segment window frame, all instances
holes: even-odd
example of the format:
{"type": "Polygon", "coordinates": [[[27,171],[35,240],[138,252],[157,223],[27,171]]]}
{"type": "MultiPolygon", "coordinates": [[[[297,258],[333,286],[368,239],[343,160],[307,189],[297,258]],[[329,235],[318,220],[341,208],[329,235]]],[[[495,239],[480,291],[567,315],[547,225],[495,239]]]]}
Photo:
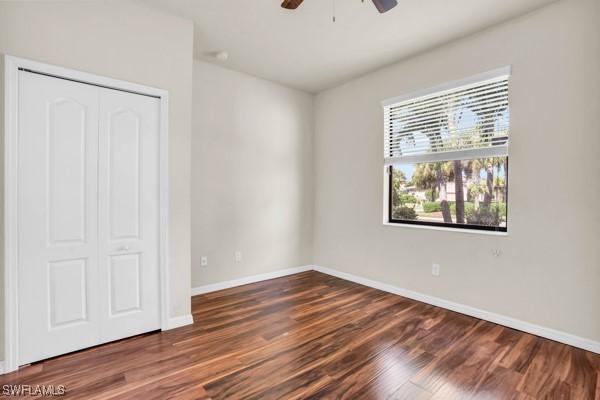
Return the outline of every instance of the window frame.
{"type": "MultiPolygon", "coordinates": [[[[508,235],[509,190],[507,190],[505,199],[506,215],[506,226],[493,226],[470,224],[465,224],[438,222],[394,219],[392,215],[393,213],[393,178],[392,169],[394,165],[384,165],[384,211],[383,220],[384,225],[399,227],[407,226],[460,232],[508,235]]],[[[392,104],[427,95],[445,91],[504,75],[512,76],[512,68],[510,65],[504,67],[472,76],[467,78],[444,83],[427,89],[417,91],[382,101],[383,108],[392,104]]],[[[509,155],[507,151],[506,155],[498,156],[506,158],[505,171],[505,184],[508,189],[509,183],[509,155]]],[[[477,150],[472,151],[466,150],[465,156],[462,160],[470,160],[468,153],[472,153],[476,159],[477,150]]],[[[424,162],[408,162],[397,164],[419,164],[424,162]]]]}
{"type": "MultiPolygon", "coordinates": [[[[508,203],[509,191],[507,191],[505,204],[507,213],[506,226],[491,226],[471,224],[464,224],[440,222],[436,222],[412,220],[408,220],[394,219],[392,215],[393,211],[393,176],[392,171],[393,165],[385,166],[385,174],[387,174],[387,182],[386,186],[387,190],[387,214],[386,223],[397,225],[409,225],[445,228],[455,230],[459,230],[463,229],[467,230],[504,233],[508,233],[508,203]]],[[[505,183],[508,188],[509,185],[508,179],[509,161],[509,157],[506,155],[505,176],[505,183]]]]}

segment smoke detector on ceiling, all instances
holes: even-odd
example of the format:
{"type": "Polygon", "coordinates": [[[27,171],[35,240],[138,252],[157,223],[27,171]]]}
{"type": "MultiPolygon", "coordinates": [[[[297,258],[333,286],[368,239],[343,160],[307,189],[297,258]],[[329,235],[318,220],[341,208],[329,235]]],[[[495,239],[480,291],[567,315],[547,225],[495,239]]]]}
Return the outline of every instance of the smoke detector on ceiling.
{"type": "Polygon", "coordinates": [[[219,51],[214,53],[214,58],[220,61],[227,61],[229,57],[229,55],[227,52],[223,51],[219,51]]]}

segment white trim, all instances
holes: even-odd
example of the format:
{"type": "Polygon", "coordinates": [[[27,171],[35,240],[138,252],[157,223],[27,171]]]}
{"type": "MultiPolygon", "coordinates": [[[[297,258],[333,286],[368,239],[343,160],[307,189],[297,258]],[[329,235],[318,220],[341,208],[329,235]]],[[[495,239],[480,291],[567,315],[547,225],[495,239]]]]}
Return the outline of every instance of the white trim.
{"type": "Polygon", "coordinates": [[[169,181],[169,137],[168,133],[169,125],[169,96],[168,91],[164,91],[160,103],[160,126],[159,149],[159,222],[160,226],[159,237],[159,246],[160,280],[161,302],[160,306],[161,324],[161,330],[166,330],[170,329],[168,324],[170,309],[170,283],[169,260],[169,212],[170,208],[169,199],[170,188],[169,181]]]}
{"type": "Polygon", "coordinates": [[[576,336],[571,334],[491,312],[406,289],[333,269],[316,265],[299,267],[279,270],[268,273],[255,275],[233,280],[192,288],[191,292],[193,296],[225,289],[262,281],[312,270],[370,287],[460,313],[501,325],[576,347],[600,354],[600,342],[576,336]]]}
{"type": "Polygon", "coordinates": [[[508,232],[497,231],[493,231],[474,229],[466,229],[458,227],[448,227],[425,225],[411,224],[395,223],[391,223],[386,220],[388,219],[384,217],[383,226],[387,227],[402,228],[420,229],[441,231],[450,232],[466,233],[471,234],[488,235],[495,236],[504,237],[508,236],[508,232]]]}
{"type": "Polygon", "coordinates": [[[399,103],[411,99],[413,99],[448,90],[457,88],[484,81],[511,75],[511,65],[481,73],[465,78],[443,83],[426,89],[416,91],[399,96],[384,100],[381,103],[383,107],[399,103]]]}
{"type": "Polygon", "coordinates": [[[17,253],[17,178],[17,126],[18,70],[18,61],[5,55],[5,114],[4,149],[5,162],[4,191],[5,203],[4,210],[5,224],[4,228],[5,232],[4,247],[5,252],[4,269],[4,333],[5,337],[4,344],[4,373],[18,369],[17,355],[18,341],[18,305],[17,253]]]}
{"type": "Polygon", "coordinates": [[[176,317],[169,318],[166,325],[168,327],[165,329],[173,329],[193,324],[194,323],[192,314],[187,314],[189,315],[185,315],[176,317]]]}
{"type": "Polygon", "coordinates": [[[312,266],[302,266],[298,267],[278,270],[271,272],[249,276],[241,278],[215,283],[197,287],[191,289],[192,296],[208,293],[221,290],[244,285],[258,282],[281,277],[295,274],[312,270],[312,266]]]}
{"type": "Polygon", "coordinates": [[[320,272],[360,284],[429,304],[491,322],[552,340],[586,350],[600,354],[600,342],[577,336],[571,334],[502,315],[461,304],[394,286],[377,281],[343,272],[333,269],[314,265],[313,270],[320,272]]]}
{"type": "Polygon", "coordinates": [[[0,361],[0,375],[5,373],[4,366],[4,361],[0,361]]]}
{"type": "Polygon", "coordinates": [[[168,197],[168,92],[165,90],[42,63],[5,55],[5,175],[5,253],[4,284],[5,341],[4,345],[5,357],[4,363],[5,373],[18,369],[18,288],[17,231],[18,227],[17,214],[18,205],[17,198],[17,141],[18,69],[22,68],[92,84],[154,96],[160,98],[160,147],[159,164],[160,176],[159,180],[160,192],[159,204],[160,216],[160,234],[159,252],[160,274],[161,330],[171,329],[171,323],[168,317],[170,306],[169,288],[168,243],[169,210],[168,197]]]}
{"type": "Polygon", "coordinates": [[[162,98],[169,94],[167,90],[143,85],[135,83],[93,74],[40,62],[8,55],[5,55],[6,64],[11,64],[13,67],[29,69],[34,71],[74,80],[80,81],[84,83],[89,83],[119,90],[124,90],[162,98]]]}
{"type": "Polygon", "coordinates": [[[481,148],[466,149],[460,150],[410,155],[395,157],[385,158],[384,161],[385,166],[400,164],[408,164],[430,162],[461,160],[495,157],[508,156],[508,144],[503,145],[483,147],[481,148]]]}

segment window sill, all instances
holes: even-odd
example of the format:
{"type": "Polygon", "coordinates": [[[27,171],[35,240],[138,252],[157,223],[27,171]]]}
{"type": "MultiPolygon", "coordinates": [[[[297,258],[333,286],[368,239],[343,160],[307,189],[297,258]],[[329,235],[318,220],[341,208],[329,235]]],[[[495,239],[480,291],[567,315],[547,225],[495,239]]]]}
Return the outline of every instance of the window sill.
{"type": "Polygon", "coordinates": [[[452,232],[461,233],[473,234],[494,236],[498,236],[503,237],[508,236],[508,232],[490,231],[471,229],[464,229],[458,228],[418,225],[407,224],[397,223],[383,222],[383,226],[390,227],[400,228],[419,229],[432,230],[452,232]]]}

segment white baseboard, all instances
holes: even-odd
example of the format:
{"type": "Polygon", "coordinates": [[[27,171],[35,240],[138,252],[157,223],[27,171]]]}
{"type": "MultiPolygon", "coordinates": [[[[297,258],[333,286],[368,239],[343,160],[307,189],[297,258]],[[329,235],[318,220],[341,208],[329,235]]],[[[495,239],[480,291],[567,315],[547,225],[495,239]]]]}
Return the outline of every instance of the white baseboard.
{"type": "MultiPolygon", "coordinates": [[[[600,342],[567,333],[491,312],[406,289],[394,286],[381,282],[329,268],[315,265],[308,265],[299,267],[279,270],[275,271],[207,285],[191,289],[192,296],[253,283],[312,270],[320,272],[377,289],[450,310],[542,337],[600,354],[600,342]]],[[[182,326],[194,321],[177,325],[182,326]]]]}
{"type": "Polygon", "coordinates": [[[586,350],[600,354],[600,342],[584,338],[560,331],[487,311],[409,290],[393,286],[388,284],[339,271],[334,269],[318,266],[313,266],[314,270],[343,279],[384,291],[429,304],[491,322],[525,332],[586,350]]]}
{"type": "Polygon", "coordinates": [[[4,361],[0,361],[0,375],[5,374],[4,361]]]}
{"type": "Polygon", "coordinates": [[[216,291],[248,284],[285,276],[312,270],[313,266],[301,266],[299,267],[284,269],[266,273],[254,275],[227,281],[196,287],[191,289],[191,295],[193,296],[216,291]]]}
{"type": "Polygon", "coordinates": [[[193,324],[193,318],[191,314],[187,314],[189,315],[185,315],[171,318],[170,317],[167,323],[167,327],[166,330],[174,329],[177,328],[193,324]]]}

